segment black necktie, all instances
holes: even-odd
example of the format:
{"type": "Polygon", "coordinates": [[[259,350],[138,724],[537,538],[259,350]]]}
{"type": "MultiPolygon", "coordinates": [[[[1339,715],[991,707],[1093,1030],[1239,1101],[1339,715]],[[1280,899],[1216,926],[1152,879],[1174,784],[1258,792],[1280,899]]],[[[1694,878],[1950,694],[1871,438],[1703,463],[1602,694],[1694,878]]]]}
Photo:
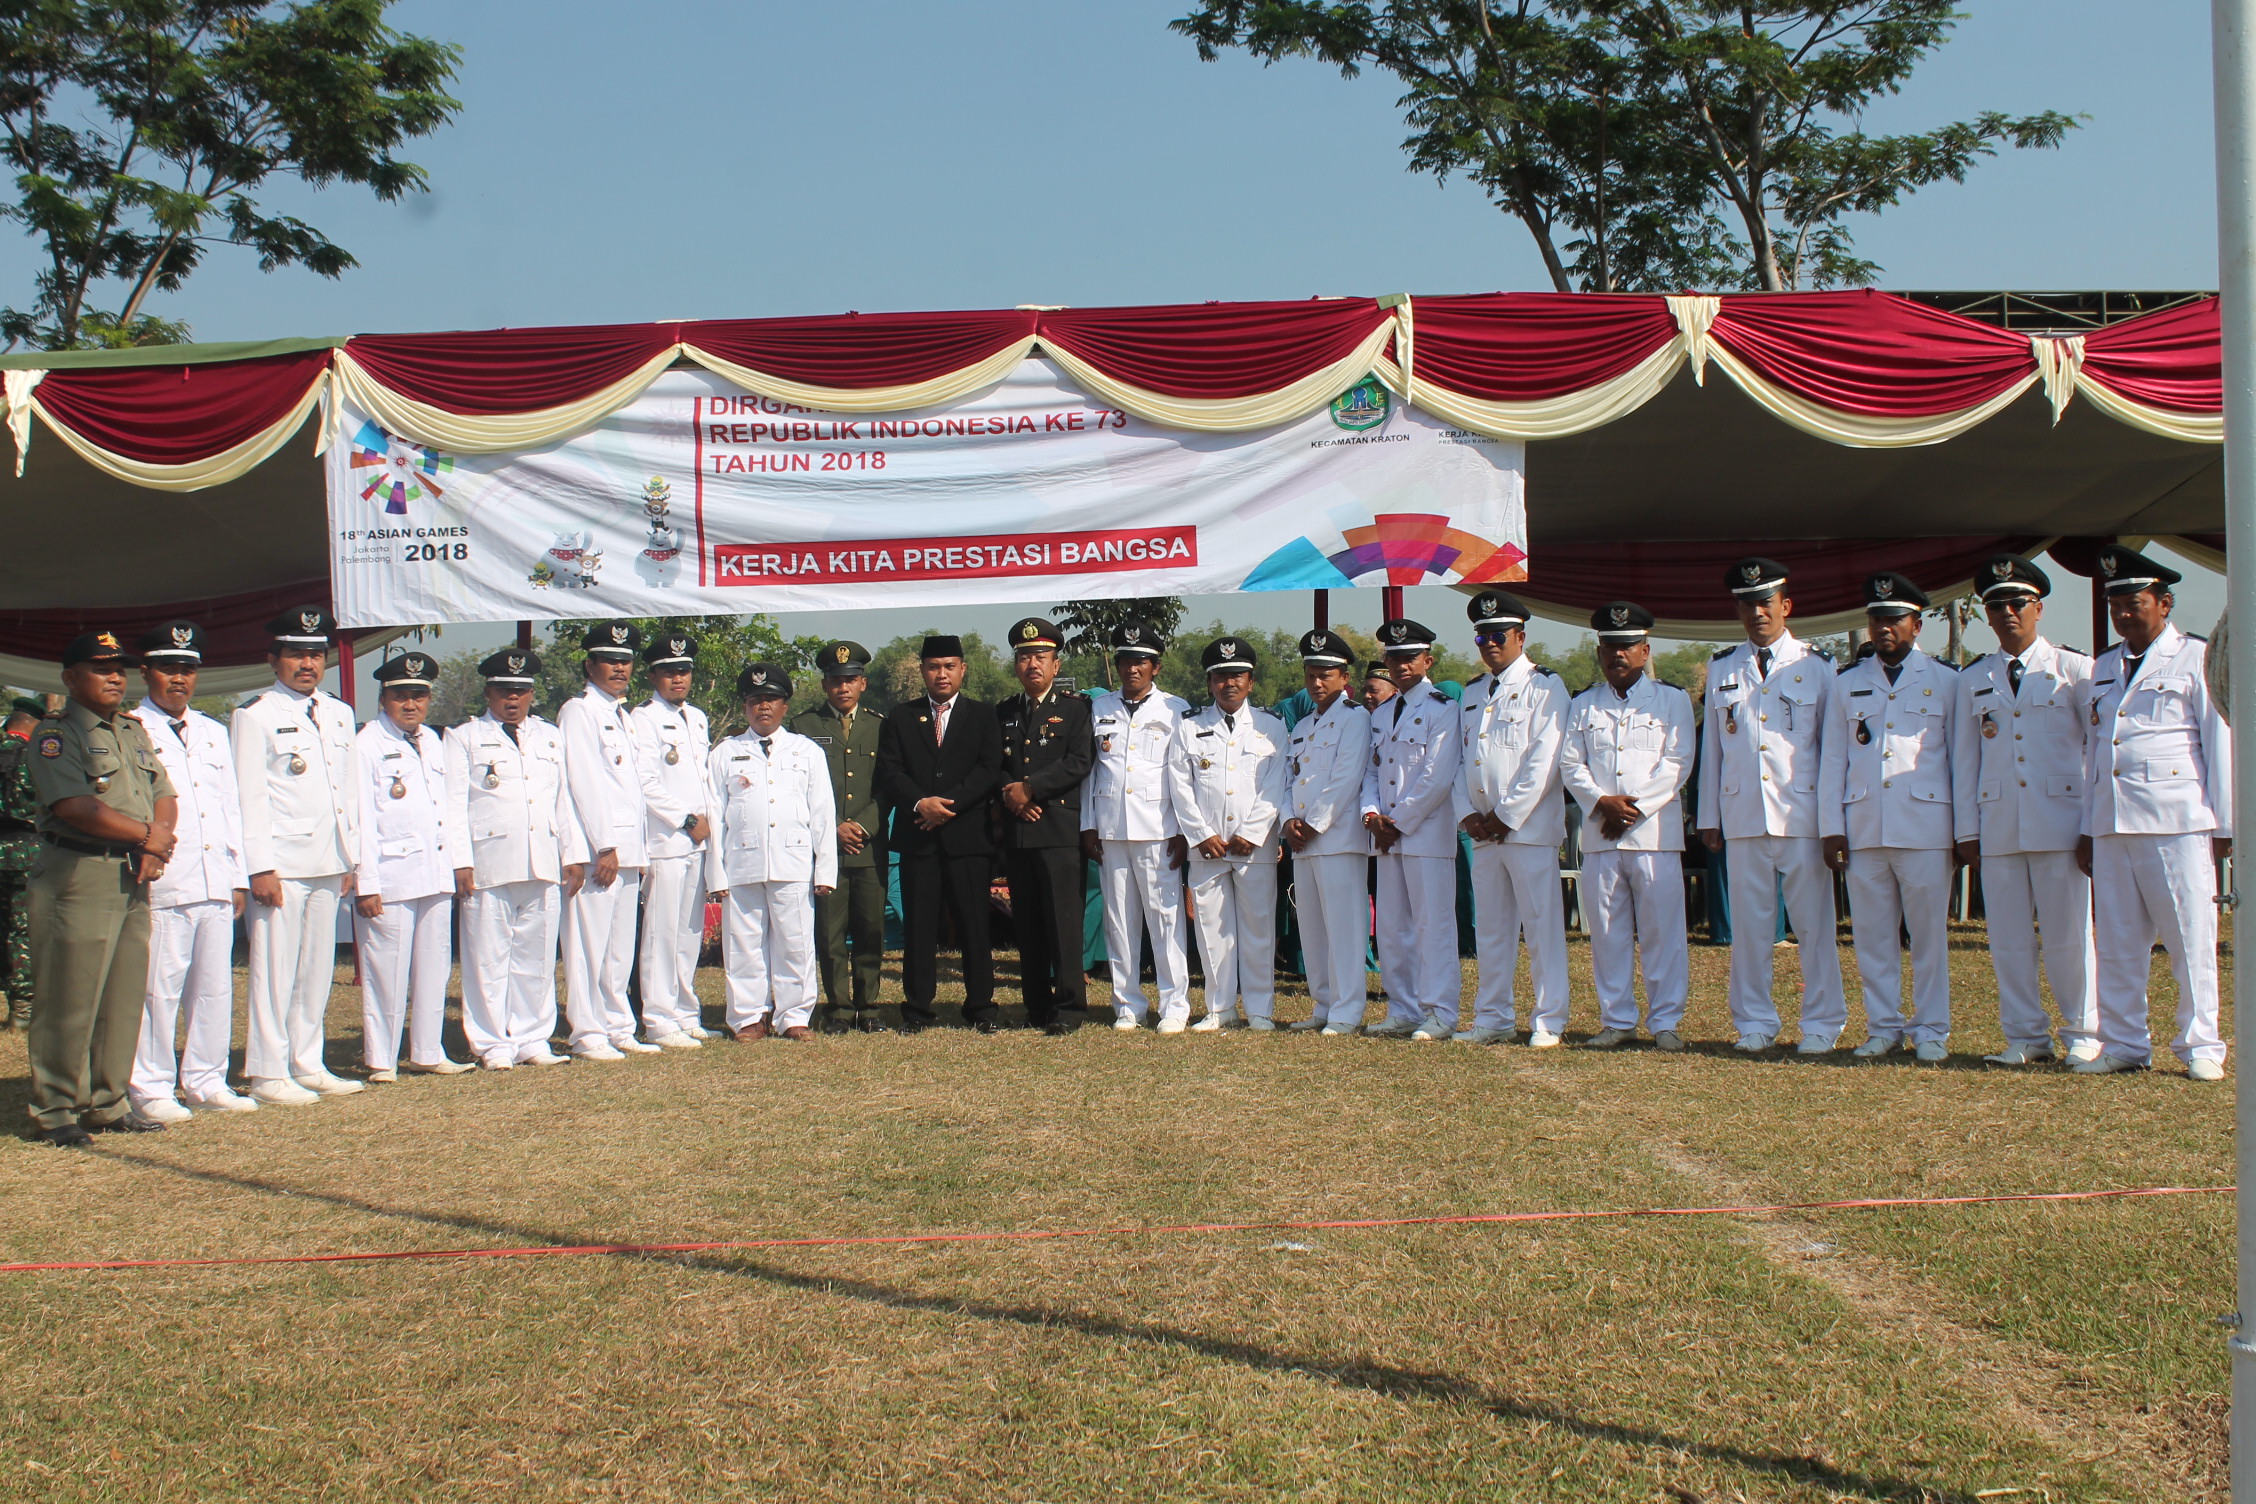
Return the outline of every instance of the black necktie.
{"type": "Polygon", "coordinates": [[[2123,679],[2126,686],[2134,679],[2143,663],[2144,654],[2133,656],[2126,652],[2123,659],[2124,667],[2123,679]]]}
{"type": "Polygon", "coordinates": [[[1758,677],[1763,680],[1767,680],[1773,657],[1772,650],[1766,647],[1758,649],[1756,656],[1758,667],[1758,677]]]}
{"type": "Polygon", "coordinates": [[[407,736],[411,749],[420,754],[420,727],[409,729],[407,736]]]}
{"type": "Polygon", "coordinates": [[[184,742],[185,738],[186,723],[185,719],[171,719],[169,723],[176,736],[184,742]]]}
{"type": "Polygon", "coordinates": [[[1892,664],[1883,661],[1882,666],[1888,682],[1893,685],[1897,682],[1902,666],[1901,662],[1892,664]]]}
{"type": "Polygon", "coordinates": [[[307,703],[308,721],[318,730],[319,726],[317,714],[317,702],[309,696],[307,703]]]}
{"type": "Polygon", "coordinates": [[[1132,722],[1136,712],[1149,697],[1148,696],[1134,700],[1122,699],[1127,718],[1132,722]]]}
{"type": "Polygon", "coordinates": [[[2009,687],[2010,693],[2017,697],[2018,691],[2024,671],[2022,662],[2016,657],[2010,661],[2008,668],[2009,687]]]}
{"type": "Polygon", "coordinates": [[[1225,726],[1226,730],[1234,734],[1235,725],[1234,718],[1234,713],[1225,712],[1224,717],[1225,726]]]}
{"type": "Polygon", "coordinates": [[[771,738],[764,737],[760,739],[760,745],[763,757],[770,757],[772,752],[771,743],[771,738]]]}
{"type": "Polygon", "coordinates": [[[1407,701],[1406,696],[1398,694],[1395,698],[1395,708],[1391,724],[1398,726],[1401,717],[1406,707],[1407,701]]]}
{"type": "Polygon", "coordinates": [[[504,722],[503,727],[513,745],[521,745],[519,736],[520,728],[519,723],[508,723],[504,722]]]}

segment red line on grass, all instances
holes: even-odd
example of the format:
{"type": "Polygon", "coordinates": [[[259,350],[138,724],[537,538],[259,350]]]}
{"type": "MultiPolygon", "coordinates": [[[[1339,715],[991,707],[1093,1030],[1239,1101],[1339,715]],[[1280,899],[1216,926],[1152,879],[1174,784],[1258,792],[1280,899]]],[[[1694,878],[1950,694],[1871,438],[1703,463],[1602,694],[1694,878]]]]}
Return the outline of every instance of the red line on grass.
{"type": "Polygon", "coordinates": [[[0,1263],[0,1273],[217,1267],[578,1255],[646,1255],[762,1249],[1030,1241],[1217,1233],[1367,1229],[1630,1218],[1716,1216],[2038,1202],[2063,1202],[2233,1193],[2234,1185],[1914,1198],[1874,1198],[1762,1205],[1515,1212],[1270,1222],[1127,1225],[1097,1228],[783,1238],[662,1244],[599,1244],[470,1249],[384,1251],[213,1258],[0,1263]]]}

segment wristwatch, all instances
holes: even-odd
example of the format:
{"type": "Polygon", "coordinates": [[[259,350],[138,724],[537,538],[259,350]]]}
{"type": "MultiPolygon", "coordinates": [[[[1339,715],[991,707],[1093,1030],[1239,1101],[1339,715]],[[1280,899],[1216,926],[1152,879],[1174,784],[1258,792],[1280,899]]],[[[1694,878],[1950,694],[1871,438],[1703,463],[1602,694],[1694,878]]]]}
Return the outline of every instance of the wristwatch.
{"type": "Polygon", "coordinates": [[[698,814],[692,813],[684,818],[679,829],[686,835],[694,834],[694,828],[697,822],[702,817],[698,814]]]}

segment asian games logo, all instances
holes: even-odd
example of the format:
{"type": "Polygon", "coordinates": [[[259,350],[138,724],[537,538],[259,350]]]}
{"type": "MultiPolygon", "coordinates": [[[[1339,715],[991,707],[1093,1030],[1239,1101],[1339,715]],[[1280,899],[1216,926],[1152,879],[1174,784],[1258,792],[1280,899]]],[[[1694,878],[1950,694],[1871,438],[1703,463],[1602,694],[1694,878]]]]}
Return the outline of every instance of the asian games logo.
{"type": "Polygon", "coordinates": [[[365,420],[352,441],[349,466],[364,479],[359,492],[363,500],[382,499],[384,513],[405,516],[408,502],[429,495],[435,499],[446,494],[435,477],[452,472],[455,460],[433,449],[392,436],[373,423],[365,420]]]}

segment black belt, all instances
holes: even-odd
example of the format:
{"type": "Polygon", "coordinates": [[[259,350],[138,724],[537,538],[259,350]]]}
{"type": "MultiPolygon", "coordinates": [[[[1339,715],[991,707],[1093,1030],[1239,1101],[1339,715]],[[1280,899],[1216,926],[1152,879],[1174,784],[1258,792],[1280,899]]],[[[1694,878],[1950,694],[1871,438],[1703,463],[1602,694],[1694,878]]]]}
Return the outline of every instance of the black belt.
{"type": "Polygon", "coordinates": [[[50,844],[78,854],[111,859],[124,859],[135,855],[138,848],[130,846],[116,846],[76,840],[48,833],[43,838],[50,844]]]}

